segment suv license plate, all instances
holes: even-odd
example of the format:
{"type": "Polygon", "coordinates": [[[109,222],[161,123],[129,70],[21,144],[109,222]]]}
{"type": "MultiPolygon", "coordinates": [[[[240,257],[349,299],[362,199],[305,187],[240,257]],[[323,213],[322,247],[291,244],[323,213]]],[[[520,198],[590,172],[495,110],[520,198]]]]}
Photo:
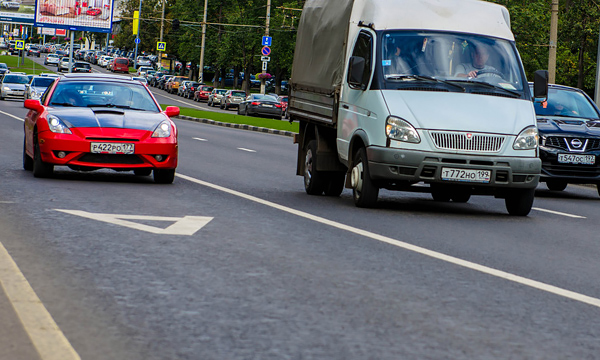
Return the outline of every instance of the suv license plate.
{"type": "Polygon", "coordinates": [[[590,165],[594,165],[595,163],[595,155],[586,155],[564,154],[558,154],[558,162],[560,163],[579,164],[590,165]]]}
{"type": "Polygon", "coordinates": [[[441,176],[442,180],[449,181],[469,182],[486,183],[490,183],[491,171],[489,170],[461,169],[455,168],[447,168],[443,167],[441,171],[441,176]]]}
{"type": "Polygon", "coordinates": [[[134,144],[128,143],[102,143],[93,142],[91,145],[91,153],[107,153],[114,154],[118,153],[129,154],[134,154],[134,144]]]}

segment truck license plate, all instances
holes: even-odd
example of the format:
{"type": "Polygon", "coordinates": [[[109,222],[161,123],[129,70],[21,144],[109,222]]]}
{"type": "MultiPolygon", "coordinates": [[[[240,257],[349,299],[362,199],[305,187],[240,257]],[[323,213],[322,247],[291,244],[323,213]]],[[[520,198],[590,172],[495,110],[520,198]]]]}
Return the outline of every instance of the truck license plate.
{"type": "Polygon", "coordinates": [[[449,168],[443,167],[441,171],[441,176],[442,180],[449,181],[469,182],[486,183],[490,183],[491,171],[489,170],[461,169],[455,168],[449,168]]]}
{"type": "Polygon", "coordinates": [[[134,154],[134,144],[128,143],[104,143],[93,142],[91,145],[91,153],[107,153],[114,154],[118,153],[129,154],[134,154]]]}
{"type": "Polygon", "coordinates": [[[595,156],[593,155],[586,155],[564,154],[558,154],[558,162],[561,163],[577,164],[594,165],[595,163],[595,156]]]}

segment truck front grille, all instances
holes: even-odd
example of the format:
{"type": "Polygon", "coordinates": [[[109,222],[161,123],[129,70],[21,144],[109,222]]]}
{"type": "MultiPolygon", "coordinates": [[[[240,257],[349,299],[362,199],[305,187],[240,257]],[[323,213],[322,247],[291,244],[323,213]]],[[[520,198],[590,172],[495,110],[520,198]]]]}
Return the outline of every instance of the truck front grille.
{"type": "Polygon", "coordinates": [[[451,132],[431,131],[430,134],[436,147],[446,150],[453,150],[477,152],[486,152],[491,153],[500,151],[505,140],[505,136],[463,132],[451,132]]]}

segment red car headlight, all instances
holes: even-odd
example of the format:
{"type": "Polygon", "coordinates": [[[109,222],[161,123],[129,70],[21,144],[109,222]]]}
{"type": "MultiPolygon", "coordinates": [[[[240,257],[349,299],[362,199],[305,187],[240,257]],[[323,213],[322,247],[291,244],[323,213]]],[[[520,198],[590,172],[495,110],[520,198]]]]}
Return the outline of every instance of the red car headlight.
{"type": "Polygon", "coordinates": [[[171,132],[171,127],[170,122],[166,121],[161,122],[155,129],[152,135],[152,137],[157,138],[165,138],[170,136],[171,132]]]}

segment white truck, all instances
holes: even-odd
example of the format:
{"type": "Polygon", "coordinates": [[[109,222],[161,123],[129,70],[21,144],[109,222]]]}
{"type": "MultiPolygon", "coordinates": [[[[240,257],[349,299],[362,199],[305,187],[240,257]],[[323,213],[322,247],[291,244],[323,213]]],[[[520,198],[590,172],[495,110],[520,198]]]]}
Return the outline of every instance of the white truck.
{"type": "MultiPolygon", "coordinates": [[[[352,188],[355,205],[359,207],[374,207],[381,188],[404,191],[430,192],[436,201],[467,202],[472,195],[490,195],[504,199],[509,214],[524,216],[531,211],[542,163],[538,157],[538,135],[532,97],[510,26],[510,18],[506,7],[480,0],[307,0],[299,24],[290,85],[289,108],[290,121],[299,121],[300,129],[294,140],[298,145],[297,175],[303,176],[306,193],[313,195],[339,196],[345,187],[352,188]]],[[[544,96],[547,91],[547,72],[537,71],[535,83],[537,95],[544,96]]]]}

